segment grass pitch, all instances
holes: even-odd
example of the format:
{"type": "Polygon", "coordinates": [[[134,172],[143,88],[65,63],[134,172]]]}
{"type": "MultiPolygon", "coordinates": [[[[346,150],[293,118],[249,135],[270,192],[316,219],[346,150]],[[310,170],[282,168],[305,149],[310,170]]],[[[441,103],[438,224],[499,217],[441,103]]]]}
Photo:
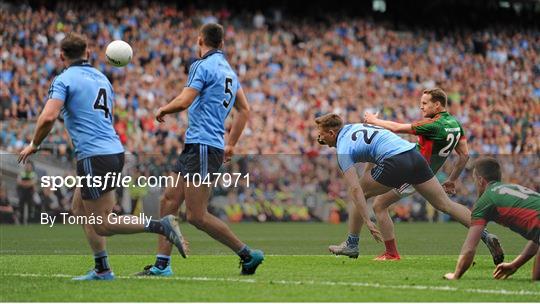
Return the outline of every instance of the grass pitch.
{"type": "MultiPolygon", "coordinates": [[[[143,278],[132,276],[145,265],[153,263],[156,237],[149,234],[115,236],[109,239],[110,262],[118,279],[111,282],[72,282],[70,278],[84,273],[94,265],[81,228],[77,226],[56,226],[52,228],[38,225],[24,227],[0,226],[0,301],[60,301],[81,302],[90,301],[153,302],[172,301],[207,302],[218,301],[251,302],[284,301],[288,302],[305,301],[357,302],[362,301],[491,301],[536,302],[540,297],[540,284],[530,281],[531,262],[525,265],[510,280],[494,281],[490,276],[494,266],[486,248],[480,244],[475,266],[458,282],[450,282],[442,279],[442,275],[453,270],[466,230],[457,224],[396,224],[398,243],[403,259],[398,262],[376,262],[371,259],[383,249],[383,245],[375,243],[366,233],[361,236],[361,257],[357,260],[329,255],[326,248],[329,244],[341,242],[346,234],[346,225],[282,223],[268,224],[246,223],[232,225],[232,229],[253,248],[261,248],[266,254],[266,260],[254,276],[240,276],[237,257],[226,248],[185,223],[181,225],[184,234],[188,237],[191,247],[190,257],[184,260],[175,251],[172,264],[175,275],[169,278],[143,278]]],[[[525,244],[525,240],[506,229],[493,225],[489,229],[500,236],[507,254],[507,261],[514,258],[525,244]]]]}

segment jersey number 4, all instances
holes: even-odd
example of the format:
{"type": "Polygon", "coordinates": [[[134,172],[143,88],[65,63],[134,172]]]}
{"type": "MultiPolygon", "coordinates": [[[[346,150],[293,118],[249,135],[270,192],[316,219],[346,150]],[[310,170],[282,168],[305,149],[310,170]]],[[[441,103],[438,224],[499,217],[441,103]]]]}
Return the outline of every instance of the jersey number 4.
{"type": "Polygon", "coordinates": [[[107,97],[105,88],[100,88],[98,92],[97,97],[94,103],[93,108],[97,110],[101,110],[105,112],[105,118],[109,118],[110,114],[110,112],[107,103],[107,97]]]}

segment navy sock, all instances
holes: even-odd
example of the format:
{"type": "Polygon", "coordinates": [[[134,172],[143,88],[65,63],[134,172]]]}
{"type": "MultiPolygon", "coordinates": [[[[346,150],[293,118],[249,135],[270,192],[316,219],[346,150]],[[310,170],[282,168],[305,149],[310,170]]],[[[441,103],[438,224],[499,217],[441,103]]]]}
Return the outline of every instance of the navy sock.
{"type": "Polygon", "coordinates": [[[487,229],[484,229],[482,232],[481,236],[481,240],[485,243],[486,243],[489,232],[488,233],[487,229]]]}
{"type": "Polygon", "coordinates": [[[110,266],[108,262],[108,256],[106,251],[102,251],[95,254],[94,253],[95,264],[95,268],[97,273],[105,272],[110,270],[110,266]]]}
{"type": "Polygon", "coordinates": [[[244,245],[237,253],[238,256],[243,260],[249,260],[251,258],[250,251],[251,251],[249,247],[246,245],[244,245]]]}
{"type": "Polygon", "coordinates": [[[154,265],[156,267],[160,269],[160,270],[164,270],[166,267],[170,265],[170,260],[171,260],[170,256],[158,254],[156,257],[156,261],[154,265]]]}
{"type": "Polygon", "coordinates": [[[147,232],[156,233],[164,235],[164,230],[162,225],[160,221],[158,220],[150,220],[150,222],[144,228],[145,231],[147,232]]]}
{"type": "Polygon", "coordinates": [[[359,241],[359,237],[357,234],[353,234],[349,233],[348,235],[347,242],[346,240],[347,247],[352,248],[358,247],[359,241]]]}

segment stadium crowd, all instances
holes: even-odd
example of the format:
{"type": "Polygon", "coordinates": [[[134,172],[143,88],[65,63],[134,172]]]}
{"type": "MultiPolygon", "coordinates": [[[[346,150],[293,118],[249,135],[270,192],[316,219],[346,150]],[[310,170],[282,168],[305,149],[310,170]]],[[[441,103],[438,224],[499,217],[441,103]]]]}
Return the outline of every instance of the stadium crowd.
{"type": "MultiPolygon", "coordinates": [[[[98,10],[97,6],[78,7],[61,1],[53,11],[3,3],[10,12],[1,17],[0,76],[1,150],[16,153],[29,143],[35,120],[43,107],[50,82],[63,68],[59,58],[59,43],[66,33],[72,31],[83,33],[88,37],[91,63],[109,77],[115,89],[115,128],[127,150],[137,157],[136,174],[167,175],[182,148],[187,121],[186,113],[159,125],[154,118],[154,111],[178,94],[186,81],[190,64],[196,59],[198,27],[205,22],[221,22],[225,27],[226,35],[224,52],[241,80],[252,110],[250,119],[236,150],[240,157],[227,169],[248,172],[256,177],[250,188],[216,189],[215,199],[226,198],[218,212],[232,220],[309,220],[318,218],[316,210],[321,204],[336,203],[336,210],[343,210],[343,188],[332,152],[317,145],[313,118],[322,113],[335,112],[342,115],[350,122],[360,121],[364,111],[380,112],[384,118],[405,122],[420,119],[419,100],[423,88],[439,86],[447,91],[450,103],[449,110],[463,124],[472,155],[494,154],[507,158],[509,179],[540,191],[539,169],[540,141],[540,38],[538,30],[491,27],[478,32],[465,29],[448,31],[443,34],[429,30],[394,30],[389,26],[364,19],[337,20],[329,18],[329,22],[316,25],[307,21],[287,20],[280,11],[236,15],[224,8],[216,10],[179,10],[171,6],[153,3],[113,10],[100,10],[98,14],[85,14],[89,9],[98,10]],[[134,50],[133,62],[126,68],[115,68],[106,64],[104,50],[107,44],[117,38],[130,43],[134,50]]],[[[57,123],[54,130],[41,147],[65,162],[71,161],[74,153],[62,124],[57,123]]],[[[468,174],[459,198],[471,205],[474,196],[468,174]]],[[[413,218],[414,208],[410,207],[408,218],[413,218]]]]}

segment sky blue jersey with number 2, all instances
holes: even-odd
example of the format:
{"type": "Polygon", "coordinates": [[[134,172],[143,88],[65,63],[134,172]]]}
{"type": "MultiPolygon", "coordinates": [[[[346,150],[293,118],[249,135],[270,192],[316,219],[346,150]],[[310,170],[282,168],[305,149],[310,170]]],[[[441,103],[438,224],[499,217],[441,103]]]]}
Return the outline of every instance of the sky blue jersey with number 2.
{"type": "Polygon", "coordinates": [[[78,160],[97,155],[107,155],[121,153],[124,149],[113,126],[113,91],[112,86],[106,76],[85,61],[79,61],[71,65],[60,74],[52,82],[48,94],[48,99],[57,99],[63,102],[62,114],[66,128],[72,140],[78,160]]]}
{"type": "Polygon", "coordinates": [[[340,169],[344,172],[351,168],[355,163],[364,162],[379,164],[387,158],[411,150],[415,148],[415,144],[407,141],[390,131],[385,129],[367,124],[348,124],[343,127],[338,134],[336,147],[337,149],[337,156],[340,169]]]}
{"type": "Polygon", "coordinates": [[[225,121],[233,106],[236,100],[236,93],[240,89],[240,85],[237,75],[232,69],[220,50],[212,50],[191,65],[186,86],[197,90],[199,94],[190,106],[188,110],[188,128],[186,132],[186,143],[201,144],[209,145],[220,149],[224,149],[225,121]]]}

